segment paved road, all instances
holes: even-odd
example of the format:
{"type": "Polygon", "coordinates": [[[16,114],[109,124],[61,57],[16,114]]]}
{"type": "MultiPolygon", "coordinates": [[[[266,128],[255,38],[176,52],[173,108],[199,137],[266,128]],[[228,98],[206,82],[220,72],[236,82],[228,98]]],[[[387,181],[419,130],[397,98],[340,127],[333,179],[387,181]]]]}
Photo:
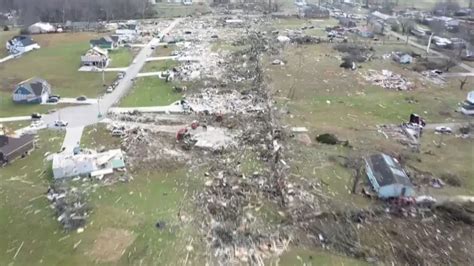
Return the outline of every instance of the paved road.
{"type": "Polygon", "coordinates": [[[161,36],[157,38],[152,39],[140,52],[135,58],[133,62],[126,70],[126,74],[112,93],[106,94],[102,99],[98,99],[98,103],[88,105],[68,107],[61,109],[54,113],[43,116],[44,122],[50,127],[54,127],[54,121],[59,119],[69,122],[68,126],[66,130],[66,136],[63,143],[63,148],[69,153],[80,143],[83,127],[97,123],[103,119],[109,108],[118,102],[128,91],[133,85],[133,81],[146,62],[146,60],[153,52],[152,46],[155,46],[159,43],[162,36],[168,34],[182,19],[176,19],[165,29],[161,31],[161,36]]]}
{"type": "Polygon", "coordinates": [[[11,122],[22,121],[31,120],[31,116],[17,116],[15,117],[0,117],[0,123],[11,122]]]}
{"type": "MultiPolygon", "coordinates": [[[[135,78],[145,64],[147,58],[151,55],[153,51],[150,47],[160,43],[160,38],[155,38],[146,45],[135,58],[134,63],[129,66],[124,77],[116,88],[112,93],[106,94],[103,98],[99,100],[99,104],[86,105],[82,106],[76,106],[63,108],[52,114],[45,115],[44,120],[49,126],[53,126],[55,120],[60,119],[69,122],[68,127],[78,127],[87,126],[98,122],[103,118],[99,116],[99,111],[102,115],[106,114],[108,109],[122,98],[132,86],[134,82],[131,80],[135,78]]],[[[165,29],[160,33],[163,35],[169,33],[182,19],[176,19],[165,29]]]]}
{"type": "Polygon", "coordinates": [[[472,73],[444,73],[443,72],[442,77],[448,78],[459,77],[474,77],[474,72],[470,72],[472,73]]]}
{"type": "MultiPolygon", "coordinates": [[[[420,49],[426,51],[426,46],[424,45],[422,45],[411,40],[409,40],[408,43],[410,45],[420,49]]],[[[459,65],[458,66],[464,69],[469,72],[474,72],[474,68],[467,65],[461,62],[457,64],[459,65]]],[[[406,40],[406,36],[393,31],[388,31],[390,35],[401,39],[402,40],[406,40]]],[[[442,58],[449,58],[449,57],[439,52],[432,49],[430,49],[430,54],[433,54],[438,56],[442,58]]]]}

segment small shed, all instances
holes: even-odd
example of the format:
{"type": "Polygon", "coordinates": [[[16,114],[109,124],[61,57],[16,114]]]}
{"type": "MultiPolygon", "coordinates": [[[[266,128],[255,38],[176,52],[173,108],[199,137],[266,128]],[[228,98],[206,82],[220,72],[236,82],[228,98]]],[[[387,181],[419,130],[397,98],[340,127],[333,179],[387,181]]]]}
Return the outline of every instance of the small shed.
{"type": "Polygon", "coordinates": [[[14,103],[33,103],[37,104],[44,103],[48,100],[49,96],[51,93],[51,86],[46,80],[39,78],[35,77],[24,81],[18,84],[15,89],[12,96],[14,103]]]}
{"type": "Polygon", "coordinates": [[[372,155],[365,159],[367,176],[373,188],[378,194],[379,197],[385,199],[403,197],[410,197],[415,196],[415,191],[411,182],[404,170],[396,159],[383,153],[382,153],[372,155]]]}

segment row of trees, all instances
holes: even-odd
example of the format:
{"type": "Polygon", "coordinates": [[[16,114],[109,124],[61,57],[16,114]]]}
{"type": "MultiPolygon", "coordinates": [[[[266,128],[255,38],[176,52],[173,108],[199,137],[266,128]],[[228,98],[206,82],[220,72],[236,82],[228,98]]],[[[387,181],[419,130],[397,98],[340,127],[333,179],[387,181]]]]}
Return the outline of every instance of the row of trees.
{"type": "Polygon", "coordinates": [[[109,20],[121,19],[144,18],[149,17],[154,15],[154,11],[148,0],[0,0],[0,11],[7,11],[16,10],[19,15],[20,23],[25,24],[30,24],[38,21],[42,21],[64,23],[69,20],[72,21],[86,21],[109,20]]]}

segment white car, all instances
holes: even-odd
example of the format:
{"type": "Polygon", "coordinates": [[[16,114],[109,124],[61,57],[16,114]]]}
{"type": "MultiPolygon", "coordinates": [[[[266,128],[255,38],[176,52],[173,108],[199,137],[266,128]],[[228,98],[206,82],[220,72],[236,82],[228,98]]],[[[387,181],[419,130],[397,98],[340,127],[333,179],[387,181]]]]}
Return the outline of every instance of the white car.
{"type": "Polygon", "coordinates": [[[112,132],[112,136],[119,137],[123,136],[125,133],[123,130],[119,129],[114,129],[112,132]]]}
{"type": "Polygon", "coordinates": [[[67,121],[60,120],[56,120],[54,123],[55,126],[58,127],[65,127],[69,124],[68,123],[67,121]]]}
{"type": "Polygon", "coordinates": [[[114,89],[112,86],[109,86],[106,91],[106,93],[112,93],[114,89]]]}
{"type": "Polygon", "coordinates": [[[452,129],[449,127],[444,126],[440,126],[435,128],[435,132],[441,133],[444,134],[450,134],[452,133],[452,129]]]}

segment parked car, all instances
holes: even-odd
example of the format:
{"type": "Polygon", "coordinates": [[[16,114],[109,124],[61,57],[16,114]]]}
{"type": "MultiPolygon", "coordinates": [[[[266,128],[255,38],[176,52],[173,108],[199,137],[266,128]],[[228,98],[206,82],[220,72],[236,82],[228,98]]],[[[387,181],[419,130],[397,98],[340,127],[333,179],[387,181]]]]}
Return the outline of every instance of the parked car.
{"type": "Polygon", "coordinates": [[[75,99],[78,101],[86,101],[87,99],[87,97],[83,95],[78,97],[75,99]]]}
{"type": "Polygon", "coordinates": [[[60,120],[56,120],[54,123],[55,126],[58,127],[65,127],[69,124],[68,123],[67,121],[60,120]]]}
{"type": "Polygon", "coordinates": [[[112,136],[120,137],[124,135],[124,131],[121,129],[114,129],[112,132],[112,136]]]}
{"type": "Polygon", "coordinates": [[[41,119],[42,117],[42,115],[38,113],[33,113],[32,115],[31,113],[31,118],[34,120],[41,119]]]}
{"type": "Polygon", "coordinates": [[[106,91],[106,93],[112,93],[114,89],[112,86],[109,86],[106,91]]]}
{"type": "Polygon", "coordinates": [[[435,132],[441,133],[444,134],[450,134],[452,133],[452,129],[449,127],[444,126],[440,126],[435,128],[435,132]]]}
{"type": "Polygon", "coordinates": [[[54,98],[61,99],[60,95],[50,95],[49,98],[54,98]]]}
{"type": "Polygon", "coordinates": [[[122,79],[126,76],[126,72],[119,72],[117,76],[118,79],[122,79]]]}
{"type": "Polygon", "coordinates": [[[59,99],[55,97],[50,97],[49,99],[48,97],[47,103],[55,103],[59,102],[59,99]]]}

